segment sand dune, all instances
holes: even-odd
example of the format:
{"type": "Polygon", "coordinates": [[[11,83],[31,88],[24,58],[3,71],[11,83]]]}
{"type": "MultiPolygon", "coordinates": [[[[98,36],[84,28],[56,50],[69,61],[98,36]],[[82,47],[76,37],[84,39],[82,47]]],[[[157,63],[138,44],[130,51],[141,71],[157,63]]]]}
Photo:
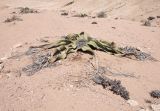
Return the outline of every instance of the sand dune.
{"type": "Polygon", "coordinates": [[[160,1],[158,0],[113,0],[74,0],[74,3],[71,5],[64,7],[64,5],[72,1],[70,0],[13,0],[5,0],[4,3],[5,1],[7,5],[12,7],[25,6],[33,7],[35,8],[48,9],[53,10],[51,9],[58,10],[64,9],[66,10],[73,11],[90,13],[94,13],[102,11],[106,12],[108,16],[109,17],[113,18],[118,17],[126,19],[136,20],[140,20],[145,18],[149,16],[158,16],[158,15],[160,11],[160,1]]]}

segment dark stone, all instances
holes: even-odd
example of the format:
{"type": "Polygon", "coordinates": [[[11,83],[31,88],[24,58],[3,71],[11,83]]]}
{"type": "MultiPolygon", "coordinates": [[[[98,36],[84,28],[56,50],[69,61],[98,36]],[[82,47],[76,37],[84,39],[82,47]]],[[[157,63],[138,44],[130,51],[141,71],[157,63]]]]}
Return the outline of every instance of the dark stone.
{"type": "Polygon", "coordinates": [[[160,16],[157,16],[157,18],[160,18],[160,16]]]}
{"type": "Polygon", "coordinates": [[[97,17],[100,18],[106,18],[107,16],[107,14],[106,13],[102,11],[102,12],[97,13],[97,17]]]}
{"type": "Polygon", "coordinates": [[[61,15],[66,16],[69,14],[67,12],[63,12],[62,14],[61,12],[61,15]]]}
{"type": "Polygon", "coordinates": [[[146,21],[145,21],[143,25],[146,26],[151,26],[151,24],[149,20],[148,20],[146,21]]]}
{"type": "Polygon", "coordinates": [[[160,98],[160,90],[155,90],[150,93],[151,97],[156,98],[160,98]]]}
{"type": "Polygon", "coordinates": [[[146,19],[151,20],[155,19],[155,17],[151,16],[146,19]]]}
{"type": "Polygon", "coordinates": [[[97,24],[97,22],[92,22],[92,24],[97,24]]]}

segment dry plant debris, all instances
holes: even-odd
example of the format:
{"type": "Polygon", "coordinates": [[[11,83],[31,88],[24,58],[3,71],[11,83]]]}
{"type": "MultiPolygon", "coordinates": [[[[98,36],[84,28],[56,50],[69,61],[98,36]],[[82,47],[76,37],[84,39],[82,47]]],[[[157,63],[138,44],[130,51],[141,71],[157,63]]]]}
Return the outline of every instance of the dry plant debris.
{"type": "Polygon", "coordinates": [[[81,13],[73,15],[73,17],[88,17],[88,15],[84,13],[81,13]]]}
{"type": "Polygon", "coordinates": [[[43,68],[45,68],[55,66],[58,64],[56,63],[51,63],[50,60],[51,53],[47,52],[47,53],[40,54],[33,56],[32,55],[33,62],[34,63],[23,68],[22,67],[22,71],[26,72],[28,76],[30,76],[39,71],[43,68]]]}
{"type": "Polygon", "coordinates": [[[150,54],[143,52],[140,50],[134,47],[130,47],[126,46],[127,47],[122,48],[123,56],[127,57],[131,59],[137,59],[141,61],[147,60],[151,60],[155,61],[157,60],[153,58],[150,54]]]}
{"type": "Polygon", "coordinates": [[[93,80],[95,83],[103,86],[103,88],[107,88],[115,94],[119,95],[126,100],[130,99],[129,94],[129,93],[126,89],[126,88],[122,86],[121,81],[117,80],[112,80],[106,77],[97,75],[93,78],[93,80]]]}
{"type": "Polygon", "coordinates": [[[17,21],[24,21],[22,19],[17,16],[13,15],[11,18],[8,18],[3,22],[6,23],[17,21]]]}
{"type": "Polygon", "coordinates": [[[22,14],[35,13],[39,13],[37,10],[28,8],[29,7],[20,7],[19,10],[20,8],[20,12],[18,13],[22,14]]]}

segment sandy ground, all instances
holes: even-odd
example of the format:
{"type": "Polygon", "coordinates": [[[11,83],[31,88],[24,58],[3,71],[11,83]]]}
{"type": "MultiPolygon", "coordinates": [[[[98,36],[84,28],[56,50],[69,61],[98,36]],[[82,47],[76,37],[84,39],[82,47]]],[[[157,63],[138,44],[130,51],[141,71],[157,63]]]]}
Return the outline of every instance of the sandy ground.
{"type": "MultiPolygon", "coordinates": [[[[11,54],[15,50],[24,52],[31,45],[38,43],[40,38],[48,37],[54,41],[59,39],[60,37],[69,33],[77,33],[84,31],[96,38],[115,42],[119,45],[123,46],[127,45],[136,47],[150,54],[158,60],[160,60],[160,53],[159,49],[160,45],[160,31],[159,22],[155,22],[159,24],[155,27],[150,27],[142,26],[141,20],[145,19],[149,16],[159,16],[160,8],[159,10],[160,0],[135,0],[134,2],[130,0],[117,0],[114,2],[111,0],[105,1],[107,0],[88,0],[81,2],[81,0],[77,0],[73,5],[66,7],[62,6],[71,1],[65,0],[54,1],[50,0],[8,0],[0,0],[0,57],[2,58],[11,54]],[[107,18],[92,18],[88,17],[84,18],[71,17],[71,15],[67,16],[61,16],[60,10],[67,10],[70,12],[76,11],[77,12],[85,12],[94,14],[99,11],[106,11],[108,16],[107,18]],[[14,12],[18,11],[17,7],[23,7],[25,6],[37,9],[41,12],[40,13],[32,14],[10,14],[14,12]],[[7,18],[12,16],[16,15],[23,19],[23,21],[19,21],[8,23],[3,22],[7,18]],[[22,47],[18,48],[13,47],[18,44],[22,44],[22,47]],[[99,24],[90,24],[93,22],[97,22],[99,24]],[[121,19],[112,19],[116,17],[121,19]]],[[[27,76],[23,73],[17,72],[23,67],[32,62],[27,57],[23,57],[18,59],[10,59],[4,61],[4,67],[5,73],[0,73],[0,111],[73,111],[85,111],[89,110],[96,111],[136,111],[142,108],[147,108],[150,104],[146,103],[146,99],[151,100],[149,92],[155,89],[160,89],[160,75],[159,71],[160,63],[151,61],[137,61],[124,58],[118,58],[104,53],[96,52],[101,66],[108,67],[120,72],[133,73],[136,78],[132,78],[119,76],[114,77],[110,76],[108,77],[120,80],[130,93],[131,99],[137,101],[139,105],[135,107],[130,106],[125,100],[109,91],[104,89],[100,86],[89,83],[81,76],[85,77],[92,68],[88,61],[90,56],[86,55],[82,55],[82,57],[74,60],[71,59],[64,61],[58,66],[54,68],[48,68],[41,71],[32,76],[27,76]]]]}

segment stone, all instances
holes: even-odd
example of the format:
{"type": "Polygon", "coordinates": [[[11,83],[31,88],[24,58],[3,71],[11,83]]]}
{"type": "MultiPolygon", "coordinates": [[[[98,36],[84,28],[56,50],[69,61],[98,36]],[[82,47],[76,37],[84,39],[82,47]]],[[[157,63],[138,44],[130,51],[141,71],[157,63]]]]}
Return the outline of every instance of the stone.
{"type": "Polygon", "coordinates": [[[62,14],[61,12],[61,15],[66,16],[69,14],[67,12],[63,12],[62,14]]]}
{"type": "Polygon", "coordinates": [[[155,17],[151,16],[146,19],[151,20],[155,19],[155,17]]]}
{"type": "Polygon", "coordinates": [[[131,99],[126,102],[131,106],[138,106],[138,102],[134,100],[131,100],[131,99]]]}
{"type": "Polygon", "coordinates": [[[97,24],[97,22],[93,22],[90,24],[97,24]]]}
{"type": "Polygon", "coordinates": [[[146,26],[151,26],[151,22],[148,20],[146,20],[143,25],[146,26]]]}
{"type": "Polygon", "coordinates": [[[160,111],[160,104],[157,105],[153,104],[152,103],[151,107],[153,111],[160,111]]]}

